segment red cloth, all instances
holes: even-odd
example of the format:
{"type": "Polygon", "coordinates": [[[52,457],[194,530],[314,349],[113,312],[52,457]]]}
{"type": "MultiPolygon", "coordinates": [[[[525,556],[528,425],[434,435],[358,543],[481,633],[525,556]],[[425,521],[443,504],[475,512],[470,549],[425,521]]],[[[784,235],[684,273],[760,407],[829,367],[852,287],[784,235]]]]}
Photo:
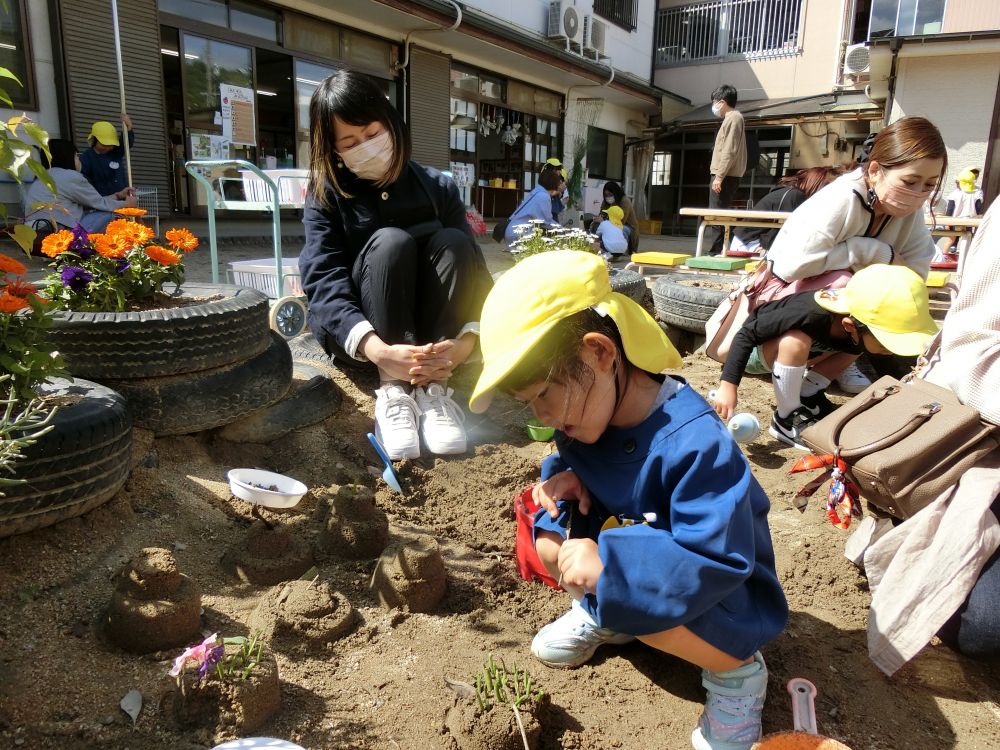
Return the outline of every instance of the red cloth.
{"type": "Polygon", "coordinates": [[[532,487],[528,486],[519,496],[514,499],[514,507],[516,519],[516,539],[515,548],[517,568],[522,578],[529,581],[537,578],[552,588],[561,589],[556,579],[552,577],[540,560],[534,547],[533,533],[534,517],[538,507],[532,496],[532,487]]]}

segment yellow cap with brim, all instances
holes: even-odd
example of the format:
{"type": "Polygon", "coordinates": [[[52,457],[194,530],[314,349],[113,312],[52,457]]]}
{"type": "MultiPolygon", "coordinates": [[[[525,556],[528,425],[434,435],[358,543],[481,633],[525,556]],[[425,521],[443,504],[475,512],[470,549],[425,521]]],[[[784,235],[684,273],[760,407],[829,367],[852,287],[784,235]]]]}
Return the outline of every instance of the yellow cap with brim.
{"type": "Polygon", "coordinates": [[[653,374],[681,367],[681,357],[652,317],[640,306],[628,297],[612,291],[606,263],[597,255],[585,251],[557,250],[542,253],[525,259],[501,276],[485,301],[480,320],[480,342],[484,367],[469,402],[470,410],[477,413],[485,411],[492,400],[494,390],[558,322],[590,307],[602,315],[610,315],[619,330],[625,350],[624,355],[634,365],[653,374]]]}
{"type": "Polygon", "coordinates": [[[613,225],[619,228],[623,228],[624,213],[621,207],[613,205],[604,210],[604,211],[613,225]]]}
{"type": "Polygon", "coordinates": [[[960,189],[968,193],[974,192],[976,188],[976,173],[971,170],[973,169],[966,169],[958,175],[957,179],[960,189]]]}
{"type": "Polygon", "coordinates": [[[905,266],[876,264],[858,271],[843,289],[823,289],[815,293],[816,302],[823,308],[839,314],[849,315],[869,328],[877,340],[890,351],[900,356],[915,356],[923,353],[939,328],[930,314],[927,289],[920,276],[905,266]]]}
{"type": "Polygon", "coordinates": [[[120,142],[116,128],[112,123],[105,121],[98,121],[93,123],[91,130],[87,138],[94,138],[103,145],[110,146],[119,146],[120,142]]]}

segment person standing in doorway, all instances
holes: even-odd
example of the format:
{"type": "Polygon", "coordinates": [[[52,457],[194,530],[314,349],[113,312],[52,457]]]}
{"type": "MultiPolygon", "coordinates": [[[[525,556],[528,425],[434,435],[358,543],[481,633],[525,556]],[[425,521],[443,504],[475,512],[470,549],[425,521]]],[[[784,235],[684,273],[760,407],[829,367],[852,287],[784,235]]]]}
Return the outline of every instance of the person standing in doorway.
{"type": "MultiPolygon", "coordinates": [[[[722,84],[711,95],[711,106],[713,114],[723,120],[716,137],[711,158],[711,180],[709,196],[709,208],[728,208],[736,192],[740,179],[746,170],[747,162],[747,154],[743,115],[735,108],[737,101],[737,90],[729,84],[722,84]]],[[[710,255],[717,255],[721,252],[724,234],[720,227],[710,227],[714,237],[710,250],[710,255]]]]}
{"type": "MultiPolygon", "coordinates": [[[[90,148],[80,153],[81,171],[84,176],[102,196],[111,196],[124,191],[133,192],[129,182],[125,148],[115,127],[111,122],[99,121],[93,123],[88,139],[90,148]]],[[[132,122],[128,114],[123,112],[121,118],[123,129],[122,137],[127,133],[129,148],[134,147],[135,137],[132,122]]]]}

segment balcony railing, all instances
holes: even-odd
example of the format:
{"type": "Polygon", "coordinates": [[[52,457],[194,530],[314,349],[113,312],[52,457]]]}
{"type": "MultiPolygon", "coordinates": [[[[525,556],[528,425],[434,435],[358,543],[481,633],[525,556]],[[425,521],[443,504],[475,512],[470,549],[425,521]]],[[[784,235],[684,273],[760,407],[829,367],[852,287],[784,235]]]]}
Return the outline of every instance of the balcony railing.
{"type": "Polygon", "coordinates": [[[636,29],[637,23],[637,0],[594,0],[593,7],[593,13],[630,32],[636,29]]]}
{"type": "Polygon", "coordinates": [[[804,0],[715,0],[659,10],[657,14],[655,37],[656,65],[666,67],[695,62],[734,59],[761,59],[794,55],[801,52],[801,24],[804,0]]]}

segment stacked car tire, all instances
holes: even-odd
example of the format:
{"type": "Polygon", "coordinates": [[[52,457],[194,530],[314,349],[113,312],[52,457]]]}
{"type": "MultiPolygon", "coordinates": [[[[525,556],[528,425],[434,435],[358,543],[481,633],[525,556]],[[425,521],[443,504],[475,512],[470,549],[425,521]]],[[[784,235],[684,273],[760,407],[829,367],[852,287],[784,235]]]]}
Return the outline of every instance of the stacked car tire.
{"type": "Polygon", "coordinates": [[[719,277],[706,274],[666,274],[657,278],[652,288],[653,301],[656,317],[663,322],[674,327],[697,334],[705,334],[705,324],[728,293],[725,289],[720,289],[719,277]]]}

